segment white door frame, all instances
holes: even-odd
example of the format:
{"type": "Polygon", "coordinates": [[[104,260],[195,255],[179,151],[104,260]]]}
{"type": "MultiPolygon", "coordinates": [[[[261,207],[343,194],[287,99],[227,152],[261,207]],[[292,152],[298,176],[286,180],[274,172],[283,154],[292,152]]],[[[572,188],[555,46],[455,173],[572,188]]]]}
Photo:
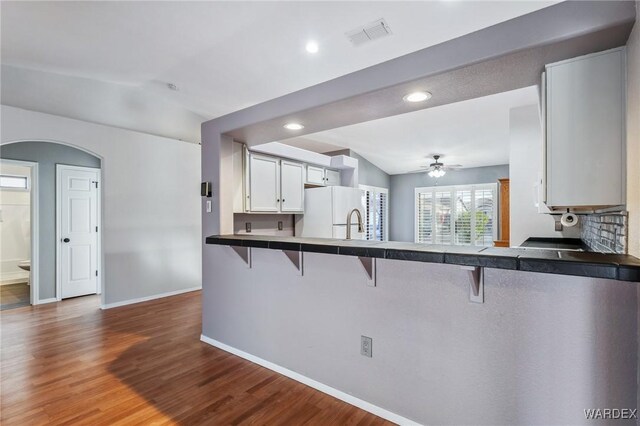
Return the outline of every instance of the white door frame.
{"type": "Polygon", "coordinates": [[[61,267],[60,263],[61,243],[61,229],[60,225],[62,188],[60,175],[63,169],[97,172],[98,176],[97,195],[96,193],[97,204],[96,208],[98,228],[97,237],[97,261],[98,279],[96,285],[96,293],[101,295],[103,284],[102,253],[102,240],[101,236],[102,232],[101,196],[102,178],[102,172],[101,168],[86,167],[61,164],[56,164],[56,263],[56,297],[57,301],[62,301],[61,280],[61,267]]]}
{"type": "Polygon", "coordinates": [[[0,163],[19,165],[30,168],[30,176],[29,180],[30,188],[30,225],[31,229],[30,242],[30,249],[31,253],[30,262],[30,304],[35,305],[40,304],[39,295],[39,219],[38,196],[38,163],[28,161],[5,159],[0,159],[0,163]]]}

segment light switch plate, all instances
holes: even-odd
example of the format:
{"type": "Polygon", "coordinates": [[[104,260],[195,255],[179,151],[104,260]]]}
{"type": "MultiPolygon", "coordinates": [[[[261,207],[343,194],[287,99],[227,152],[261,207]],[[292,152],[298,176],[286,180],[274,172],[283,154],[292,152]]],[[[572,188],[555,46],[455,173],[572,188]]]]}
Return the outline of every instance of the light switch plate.
{"type": "Polygon", "coordinates": [[[212,211],[212,204],[211,200],[207,200],[206,203],[206,211],[207,213],[211,213],[212,211]]]}
{"type": "Polygon", "coordinates": [[[370,337],[365,336],[361,336],[361,355],[371,358],[372,358],[372,338],[370,337]]]}

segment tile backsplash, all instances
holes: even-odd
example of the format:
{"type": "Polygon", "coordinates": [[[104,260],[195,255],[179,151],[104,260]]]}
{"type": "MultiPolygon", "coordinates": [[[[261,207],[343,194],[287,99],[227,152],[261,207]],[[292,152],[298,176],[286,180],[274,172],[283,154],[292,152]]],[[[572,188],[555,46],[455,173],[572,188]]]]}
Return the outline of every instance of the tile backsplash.
{"type": "Polygon", "coordinates": [[[626,254],[627,252],[627,236],[628,212],[605,213],[584,215],[580,216],[582,228],[581,238],[589,249],[596,252],[626,254]]]}

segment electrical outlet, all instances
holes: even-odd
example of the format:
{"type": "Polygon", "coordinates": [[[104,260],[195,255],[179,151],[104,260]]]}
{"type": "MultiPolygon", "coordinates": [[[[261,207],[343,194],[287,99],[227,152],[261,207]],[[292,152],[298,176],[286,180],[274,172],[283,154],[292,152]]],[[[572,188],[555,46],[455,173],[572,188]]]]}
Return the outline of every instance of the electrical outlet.
{"type": "Polygon", "coordinates": [[[278,230],[282,231],[283,229],[283,221],[278,221],[278,230]]]}
{"type": "Polygon", "coordinates": [[[245,229],[247,233],[250,233],[251,231],[251,222],[246,222],[245,225],[245,229]]]}
{"type": "Polygon", "coordinates": [[[361,355],[371,358],[372,358],[372,338],[370,337],[365,336],[361,336],[361,355]]]}

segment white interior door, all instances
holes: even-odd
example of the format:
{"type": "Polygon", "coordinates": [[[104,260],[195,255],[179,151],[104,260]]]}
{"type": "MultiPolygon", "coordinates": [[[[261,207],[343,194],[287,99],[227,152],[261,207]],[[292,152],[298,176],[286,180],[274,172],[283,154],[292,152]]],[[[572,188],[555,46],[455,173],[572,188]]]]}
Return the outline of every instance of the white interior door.
{"type": "Polygon", "coordinates": [[[66,298],[98,293],[98,287],[98,190],[100,171],[97,169],[58,165],[57,169],[58,243],[58,260],[59,298],[66,298]]]}

